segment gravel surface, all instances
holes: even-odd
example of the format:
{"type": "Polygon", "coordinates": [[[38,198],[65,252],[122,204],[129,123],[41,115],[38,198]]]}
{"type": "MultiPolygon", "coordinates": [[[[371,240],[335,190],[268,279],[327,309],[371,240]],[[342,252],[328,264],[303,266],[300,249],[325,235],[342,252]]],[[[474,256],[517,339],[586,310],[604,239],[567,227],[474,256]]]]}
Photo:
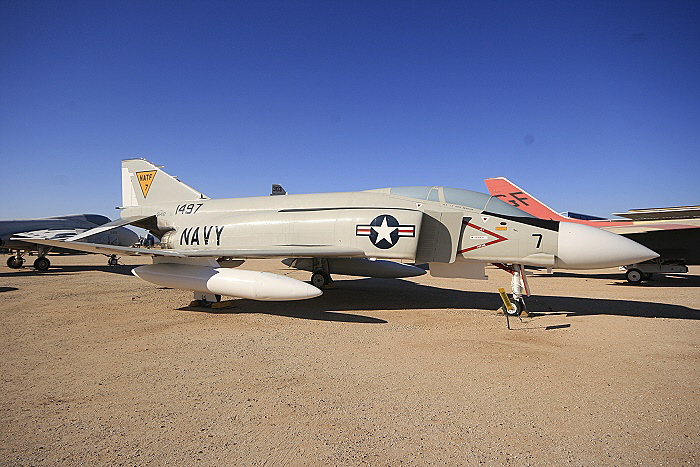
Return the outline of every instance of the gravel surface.
{"type": "MultiPolygon", "coordinates": [[[[510,277],[501,270],[488,268],[489,281],[438,279],[426,276],[404,280],[364,279],[336,276],[336,286],[317,299],[298,302],[257,302],[240,299],[223,309],[190,308],[191,292],[161,288],[141,281],[130,274],[131,266],[149,261],[142,258],[122,258],[123,266],[107,267],[104,256],[50,256],[54,266],[46,273],[0,267],[1,362],[0,465],[284,464],[378,465],[463,464],[685,464],[700,465],[700,349],[700,267],[691,267],[691,274],[662,277],[641,286],[627,285],[617,270],[530,276],[530,309],[539,312],[530,318],[512,319],[510,332],[499,309],[498,287],[509,287],[510,277]]],[[[247,262],[243,267],[309,280],[309,273],[292,270],[273,260],[247,262]]]]}

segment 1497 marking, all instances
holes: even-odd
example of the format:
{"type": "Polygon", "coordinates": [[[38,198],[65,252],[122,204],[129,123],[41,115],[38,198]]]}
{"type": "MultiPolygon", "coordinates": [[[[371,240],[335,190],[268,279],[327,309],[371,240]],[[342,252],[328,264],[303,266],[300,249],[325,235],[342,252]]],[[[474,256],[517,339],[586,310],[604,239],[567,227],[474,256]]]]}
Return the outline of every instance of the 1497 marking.
{"type": "Polygon", "coordinates": [[[175,214],[193,214],[197,212],[201,207],[204,203],[189,203],[191,204],[187,204],[179,205],[176,207],[175,214]]]}

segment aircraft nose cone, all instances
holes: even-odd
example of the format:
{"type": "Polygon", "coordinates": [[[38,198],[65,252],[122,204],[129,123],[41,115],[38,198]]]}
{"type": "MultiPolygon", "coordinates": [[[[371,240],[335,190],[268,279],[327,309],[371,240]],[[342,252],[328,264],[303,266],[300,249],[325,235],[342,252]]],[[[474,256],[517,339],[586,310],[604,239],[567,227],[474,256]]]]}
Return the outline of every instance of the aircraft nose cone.
{"type": "Polygon", "coordinates": [[[658,257],[657,253],[644,246],[625,237],[601,229],[579,224],[567,222],[561,222],[559,229],[557,263],[556,267],[568,269],[591,269],[612,267],[637,263],[658,257]]]}

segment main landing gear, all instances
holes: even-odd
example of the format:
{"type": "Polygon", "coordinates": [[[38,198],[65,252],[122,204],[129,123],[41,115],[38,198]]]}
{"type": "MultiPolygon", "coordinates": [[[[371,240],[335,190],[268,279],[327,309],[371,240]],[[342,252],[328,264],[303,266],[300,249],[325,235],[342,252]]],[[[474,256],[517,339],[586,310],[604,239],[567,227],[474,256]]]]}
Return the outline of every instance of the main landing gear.
{"type": "Polygon", "coordinates": [[[197,292],[195,290],[193,301],[188,306],[195,307],[201,307],[210,308],[215,305],[221,302],[222,295],[217,294],[197,292]]]}
{"type": "Polygon", "coordinates": [[[47,271],[51,264],[49,259],[43,256],[39,256],[34,262],[33,265],[36,270],[41,271],[47,271]]]}
{"type": "Polygon", "coordinates": [[[330,275],[330,269],[329,271],[328,261],[324,258],[313,258],[313,273],[311,279],[311,284],[319,289],[325,287],[329,286],[333,281],[330,275]]]}

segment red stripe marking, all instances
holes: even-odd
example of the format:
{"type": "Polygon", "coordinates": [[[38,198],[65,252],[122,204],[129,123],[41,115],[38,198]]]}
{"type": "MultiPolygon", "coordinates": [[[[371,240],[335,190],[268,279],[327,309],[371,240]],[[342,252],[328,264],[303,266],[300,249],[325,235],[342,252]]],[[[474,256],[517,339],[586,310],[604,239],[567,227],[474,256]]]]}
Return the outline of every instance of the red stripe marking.
{"type": "Polygon", "coordinates": [[[481,248],[508,240],[507,238],[483,228],[470,223],[466,223],[466,225],[477,230],[488,234],[496,238],[496,240],[481,244],[462,250],[458,251],[459,255],[460,254],[477,249],[481,248]]]}

